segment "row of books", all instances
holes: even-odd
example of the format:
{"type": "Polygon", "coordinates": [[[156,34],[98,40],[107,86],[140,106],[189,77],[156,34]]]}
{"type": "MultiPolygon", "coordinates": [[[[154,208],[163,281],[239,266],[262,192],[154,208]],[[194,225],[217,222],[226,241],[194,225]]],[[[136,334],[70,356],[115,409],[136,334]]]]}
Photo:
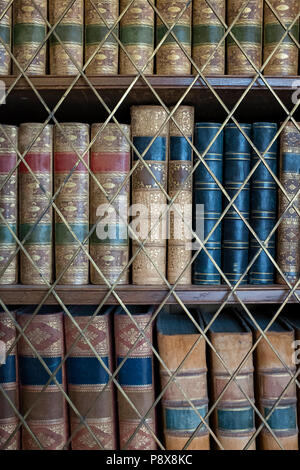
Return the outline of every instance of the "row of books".
{"type": "Polygon", "coordinates": [[[39,311],[34,307],[24,307],[16,311],[1,311],[0,316],[0,336],[4,351],[4,363],[0,368],[0,449],[59,449],[88,450],[99,449],[154,450],[162,445],[168,450],[206,450],[215,448],[233,450],[250,449],[274,450],[282,448],[286,450],[298,449],[296,374],[299,352],[300,326],[299,311],[286,309],[283,316],[273,321],[272,314],[263,307],[249,316],[239,311],[224,308],[218,316],[202,307],[189,313],[171,313],[166,310],[160,312],[153,332],[155,307],[128,307],[128,313],[123,308],[105,307],[100,311],[98,307],[70,306],[64,314],[58,308],[44,306],[39,311]],[[266,333],[260,334],[271,324],[266,333]],[[154,362],[154,354],[159,358],[154,362]]]}
{"type": "Polygon", "coordinates": [[[52,284],[54,276],[58,283],[67,285],[108,284],[164,285],[166,278],[170,284],[187,285],[193,284],[215,285],[225,282],[247,284],[297,283],[300,275],[300,193],[299,163],[300,159],[300,133],[294,123],[289,122],[280,133],[277,123],[258,122],[253,124],[227,124],[224,131],[219,123],[194,123],[194,107],[180,106],[174,113],[174,122],[167,123],[168,112],[159,106],[134,106],[131,110],[132,125],[94,124],[91,129],[87,124],[64,123],[54,126],[31,123],[21,124],[19,129],[13,126],[2,126],[0,142],[0,283],[5,285],[18,283],[18,254],[20,250],[20,282],[25,285],[52,284]],[[198,245],[191,243],[196,233],[198,245]],[[277,251],[274,243],[278,232],[277,251]]]}
{"type": "Polygon", "coordinates": [[[9,0],[0,0],[1,23],[0,70],[1,75],[8,75],[11,69],[10,48],[12,35],[12,51],[16,61],[13,61],[13,74],[20,74],[20,67],[30,75],[45,75],[47,71],[47,41],[49,37],[50,75],[77,75],[82,68],[90,75],[117,74],[137,74],[139,70],[147,74],[170,75],[189,75],[197,67],[207,75],[223,75],[226,68],[229,75],[254,75],[264,62],[263,74],[279,76],[298,74],[299,0],[285,0],[284,4],[279,0],[250,0],[244,4],[242,0],[214,0],[209,3],[204,0],[178,0],[170,4],[169,0],[119,0],[48,0],[13,0],[13,13],[9,0]],[[233,28],[226,34],[225,24],[233,28]],[[119,47],[118,39],[124,47],[119,47]],[[156,67],[153,63],[156,55],[156,67]]]}

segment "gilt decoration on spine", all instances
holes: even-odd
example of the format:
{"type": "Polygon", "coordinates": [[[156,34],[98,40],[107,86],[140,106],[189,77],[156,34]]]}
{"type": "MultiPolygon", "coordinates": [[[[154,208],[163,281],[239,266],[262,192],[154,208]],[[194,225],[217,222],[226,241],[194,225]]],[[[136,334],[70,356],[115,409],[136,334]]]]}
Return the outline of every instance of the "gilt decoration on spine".
{"type": "MultiPolygon", "coordinates": [[[[11,50],[12,32],[12,7],[9,7],[5,14],[1,19],[0,24],[0,36],[4,44],[0,43],[0,75],[9,75],[11,68],[11,58],[4,45],[5,44],[8,49],[11,50]]],[[[0,0],[0,15],[2,15],[4,11],[10,3],[10,0],[0,0]]]]}

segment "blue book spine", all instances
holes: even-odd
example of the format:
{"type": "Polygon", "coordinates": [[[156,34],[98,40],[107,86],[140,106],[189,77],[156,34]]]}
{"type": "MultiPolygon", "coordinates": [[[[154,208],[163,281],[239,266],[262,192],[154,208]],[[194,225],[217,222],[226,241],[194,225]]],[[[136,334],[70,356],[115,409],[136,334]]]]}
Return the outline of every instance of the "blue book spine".
{"type": "MultiPolygon", "coordinates": [[[[236,210],[231,206],[224,217],[223,230],[223,271],[230,283],[235,284],[239,281],[248,266],[249,244],[249,231],[246,225],[236,210]]],[[[228,124],[225,128],[225,162],[224,183],[225,189],[232,199],[240,189],[250,172],[251,164],[251,146],[235,124],[228,124]]],[[[250,182],[248,182],[235,201],[235,206],[248,222],[250,218],[250,182]]],[[[251,138],[252,124],[241,124],[244,133],[251,138]]],[[[247,276],[244,276],[240,284],[247,284],[247,276]]],[[[224,209],[229,204],[228,199],[224,197],[224,209]]]]}
{"type": "MultiPolygon", "coordinates": [[[[206,239],[220,217],[222,212],[222,192],[217,183],[207,170],[202,161],[194,172],[194,200],[197,208],[198,205],[204,205],[204,239],[206,239]]],[[[211,285],[220,284],[221,278],[217,269],[204,250],[201,250],[194,263],[193,270],[193,283],[197,285],[211,285]]],[[[219,182],[223,184],[223,132],[221,132],[215,141],[211,146],[205,157],[206,163],[219,182]]],[[[200,123],[195,125],[195,146],[201,154],[205,151],[216,135],[222,124],[214,123],[200,123]]],[[[222,224],[219,224],[209,238],[205,246],[208,252],[220,268],[221,266],[221,250],[222,224]]],[[[194,216],[194,229],[197,230],[197,222],[194,216]]],[[[195,155],[195,165],[198,160],[195,155]]]]}
{"type": "MultiPolygon", "coordinates": [[[[277,187],[276,182],[269,171],[261,161],[253,176],[251,183],[251,225],[258,237],[263,242],[266,240],[276,224],[277,208],[277,187]]],[[[274,284],[274,265],[265,252],[261,252],[250,270],[250,284],[274,284]]],[[[276,123],[271,123],[259,122],[253,124],[253,142],[257,149],[262,153],[267,149],[276,134],[278,128],[276,123]]],[[[266,162],[274,174],[277,175],[277,157],[278,145],[276,140],[264,156],[266,162]]],[[[258,241],[251,234],[251,245],[250,256],[252,260],[260,248],[258,241]]],[[[271,256],[275,258],[275,233],[268,243],[267,248],[271,256]]],[[[260,158],[253,150],[252,159],[252,166],[254,166],[260,158]]]]}

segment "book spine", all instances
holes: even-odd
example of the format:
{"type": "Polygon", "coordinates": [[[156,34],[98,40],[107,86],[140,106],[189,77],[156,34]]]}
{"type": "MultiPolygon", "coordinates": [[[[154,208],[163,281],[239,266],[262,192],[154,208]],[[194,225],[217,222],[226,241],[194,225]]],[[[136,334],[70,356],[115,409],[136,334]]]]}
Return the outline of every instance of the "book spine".
{"type": "MultiPolygon", "coordinates": [[[[0,75],[9,75],[11,68],[11,58],[4,45],[5,44],[10,51],[11,49],[12,23],[12,7],[10,7],[2,18],[0,22],[0,36],[4,44],[0,43],[0,75]]],[[[10,2],[10,0],[0,0],[0,11],[2,12],[6,9],[10,2]]]]}
{"type": "MultiPolygon", "coordinates": [[[[35,3],[40,12],[33,6],[31,0],[16,0],[13,4],[13,16],[14,20],[13,33],[13,54],[23,70],[30,61],[30,65],[25,72],[30,75],[46,75],[46,51],[47,47],[46,43],[37,54],[37,51],[45,40],[47,29],[46,21],[48,9],[47,8],[47,0],[37,0],[35,3]]],[[[19,68],[13,63],[13,68],[14,74],[20,74],[19,68]]]]}
{"type": "MultiPolygon", "coordinates": [[[[85,4],[85,60],[86,62],[94,55],[96,50],[98,51],[86,69],[87,75],[118,74],[118,44],[112,33],[107,38],[99,50],[99,44],[103,41],[109,30],[117,20],[119,15],[119,0],[97,0],[92,2],[87,0],[85,4]],[[99,12],[107,24],[107,26],[100,16],[99,12]]],[[[113,32],[118,36],[118,27],[116,27],[113,32]]]]}
{"type": "MultiPolygon", "coordinates": [[[[128,270],[123,271],[129,261],[129,241],[127,228],[130,197],[130,185],[128,181],[109,207],[109,202],[116,195],[123,184],[130,170],[130,146],[126,138],[130,140],[130,125],[120,125],[120,130],[116,124],[109,124],[97,135],[103,124],[93,124],[92,129],[92,140],[96,138],[91,150],[91,169],[97,180],[107,194],[107,198],[93,177],[90,182],[90,215],[91,229],[96,223],[97,226],[90,239],[90,252],[91,256],[107,280],[113,285],[118,279],[118,284],[129,284],[129,274],[128,270]],[[98,221],[99,217],[105,214],[108,210],[110,211],[105,220],[98,221]]],[[[91,265],[91,283],[96,284],[105,284],[105,282],[97,272],[93,265],[91,265]]]]}
{"type": "MultiPolygon", "coordinates": [[[[83,243],[89,232],[89,175],[88,170],[81,160],[80,161],[76,152],[80,155],[87,165],[89,165],[89,153],[87,150],[89,143],[89,126],[85,124],[75,123],[61,123],[59,128],[55,126],[54,155],[54,180],[55,194],[62,185],[64,186],[56,200],[56,205],[70,226],[71,230],[67,226],[56,210],[55,217],[55,246],[56,278],[58,278],[64,270],[66,265],[74,255],[78,248],[78,240],[83,243]],[[68,182],[64,185],[66,178],[68,182]]],[[[68,285],[79,285],[88,284],[89,280],[89,261],[85,252],[81,249],[73,261],[70,266],[62,276],[58,283],[68,285]]],[[[90,250],[88,240],[85,244],[86,251],[90,250]]]]}
{"type": "MultiPolygon", "coordinates": [[[[120,21],[120,39],[127,52],[139,71],[145,67],[144,74],[153,74],[154,68],[154,60],[150,59],[154,50],[154,10],[147,0],[135,0],[134,4],[130,6],[120,21]]],[[[120,49],[120,74],[137,74],[137,70],[131,62],[122,47],[120,49]]],[[[120,11],[121,14],[132,0],[120,0],[120,11]]]]}
{"type": "MultiPolygon", "coordinates": [[[[140,160],[132,175],[132,204],[137,206],[136,212],[141,214],[139,216],[141,231],[136,233],[140,242],[145,241],[151,229],[151,234],[144,245],[149,257],[149,259],[142,249],[137,255],[133,263],[132,275],[134,284],[162,285],[162,279],[156,269],[163,275],[166,275],[166,234],[167,222],[165,216],[158,221],[162,213],[166,208],[166,197],[148,170],[140,160]]],[[[144,156],[144,160],[153,173],[160,184],[166,191],[168,178],[167,173],[168,164],[169,124],[165,124],[167,117],[166,111],[161,106],[133,106],[131,110],[133,144],[142,156],[156,134],[160,131],[160,133],[144,156]]],[[[133,256],[140,247],[139,242],[133,239],[133,256]]],[[[133,165],[139,160],[135,152],[133,158],[133,165]]]]}
{"type": "MultiPolygon", "coordinates": [[[[286,0],[283,2],[280,0],[270,0],[269,3],[274,10],[281,21],[279,21],[267,3],[264,6],[264,62],[268,59],[275,49],[277,50],[272,56],[264,70],[264,74],[276,76],[293,75],[298,75],[298,47],[288,33],[284,39],[280,46],[276,48],[284,34],[286,30],[293,22],[299,13],[299,0],[286,0]]],[[[299,41],[299,18],[289,32],[299,41]]]]}
{"type": "MultiPolygon", "coordinates": [[[[13,172],[8,181],[5,183],[7,177],[15,167],[17,163],[17,154],[16,150],[18,146],[18,128],[11,126],[2,126],[3,130],[0,128],[0,188],[0,208],[2,215],[13,232],[17,235],[18,197],[18,190],[17,171],[13,172]]],[[[15,251],[17,244],[13,236],[1,217],[0,222],[0,247],[1,271],[7,264],[10,257],[15,251]]],[[[13,284],[17,283],[18,277],[18,258],[16,255],[10,262],[0,279],[0,284],[13,284]]]]}
{"type": "MultiPolygon", "coordinates": [[[[195,343],[199,339],[199,335],[191,334],[166,335],[158,332],[158,348],[160,356],[173,375],[184,359],[184,363],[176,375],[176,377],[169,385],[162,398],[162,403],[165,444],[166,450],[182,450],[198,426],[200,427],[186,450],[209,450],[209,432],[205,425],[199,426],[202,422],[199,416],[191,405],[186,399],[186,395],[202,417],[203,419],[208,411],[207,378],[206,351],[205,342],[203,337],[186,359],[185,358],[191,350],[195,343]]],[[[160,372],[161,390],[165,387],[170,380],[170,376],[161,363],[160,368],[160,372]]]]}
{"type": "MultiPolygon", "coordinates": [[[[23,415],[34,405],[30,413],[27,417],[27,422],[29,427],[42,446],[44,450],[62,450],[67,440],[66,402],[57,384],[52,380],[43,393],[43,400],[37,400],[43,388],[49,380],[50,376],[25,339],[21,337],[18,343],[18,354],[20,381],[21,411],[23,415]]],[[[52,374],[54,373],[61,363],[64,353],[63,315],[61,313],[36,315],[32,317],[19,311],[17,315],[18,322],[22,329],[30,321],[26,329],[26,335],[30,340],[31,345],[35,348],[52,374]]],[[[22,428],[22,450],[40,450],[38,445],[27,429],[22,428]]],[[[65,390],[65,369],[63,365],[55,375],[57,381],[65,390]]]]}
{"type": "MultiPolygon", "coordinates": [[[[153,354],[151,349],[153,329],[151,324],[145,332],[147,340],[141,334],[139,330],[144,330],[152,318],[150,314],[141,314],[133,316],[138,328],[127,314],[120,314],[116,311],[115,318],[115,334],[116,364],[118,368],[124,358],[128,355],[118,374],[118,381],[124,391],[142,417],[146,415],[155,400],[153,369],[153,354]],[[138,338],[139,338],[137,345],[133,347],[138,338]]],[[[155,411],[153,408],[132,439],[131,438],[142,420],[118,389],[119,431],[121,450],[156,450],[156,442],[149,428],[156,434],[155,411]]]]}
{"type": "MultiPolygon", "coordinates": [[[[253,408],[238,386],[237,383],[254,403],[253,359],[251,354],[240,370],[235,380],[230,384],[218,403],[213,415],[213,424],[214,430],[221,444],[225,450],[243,450],[248,443],[255,431],[255,417],[253,408]]],[[[229,374],[215,353],[211,349],[211,373],[212,395],[213,404],[218,399],[231,377],[230,373],[234,373],[248,353],[252,346],[252,333],[235,333],[233,334],[221,332],[223,333],[210,333],[211,342],[229,370],[229,374]]],[[[255,441],[250,445],[249,450],[255,450],[256,446],[255,441]]]]}
{"type": "MultiPolygon", "coordinates": [[[[71,352],[66,363],[68,390],[69,396],[81,416],[85,416],[85,420],[102,446],[101,448],[85,425],[81,426],[80,418],[70,409],[70,429],[72,437],[72,450],[116,450],[115,412],[112,382],[108,383],[110,377],[83,337],[72,347],[80,334],[77,328],[69,317],[65,316],[66,353],[71,352]]],[[[91,316],[77,316],[73,318],[89,340],[107,368],[112,372],[111,343],[111,337],[109,315],[97,315],[91,321],[91,316]]]]}
{"type": "MultiPolygon", "coordinates": [[[[246,270],[248,265],[249,237],[249,232],[247,227],[235,209],[231,206],[224,217],[223,228],[223,271],[230,283],[233,284],[237,283],[246,270]]],[[[240,131],[235,124],[228,124],[225,129],[225,171],[224,182],[225,190],[232,199],[240,189],[250,172],[251,152],[251,148],[249,143],[240,131]]],[[[248,182],[235,201],[235,205],[246,220],[249,221],[250,211],[250,182],[248,182]]],[[[251,130],[252,126],[249,124],[242,124],[241,127],[247,136],[251,138],[251,130]]],[[[239,284],[247,284],[247,275],[245,275],[239,284]]],[[[228,204],[228,199],[224,197],[224,202],[226,208],[228,204]]]]}
{"type": "MultiPolygon", "coordinates": [[[[287,386],[291,378],[290,374],[275,354],[265,339],[263,337],[257,346],[256,355],[256,367],[259,409],[262,415],[266,417],[277,400],[287,386]]],[[[283,397],[268,420],[269,425],[275,434],[285,450],[298,450],[298,444],[297,411],[296,385],[293,381],[284,393],[283,397]]],[[[294,339],[294,330],[286,332],[267,332],[266,335],[277,352],[293,374],[297,371],[293,361],[293,354],[290,354],[294,339]]],[[[260,433],[260,448],[263,450],[278,450],[280,448],[274,437],[265,426],[260,433]]],[[[256,340],[261,336],[259,330],[256,333],[256,340]]]]}
{"type": "MultiPolygon", "coordinates": [[[[175,23],[177,23],[172,30],[178,41],[177,43],[170,32],[156,53],[156,71],[158,75],[187,75],[191,73],[191,64],[189,59],[178,44],[179,41],[183,48],[191,58],[192,10],[192,4],[189,5],[180,17],[182,11],[186,6],[186,0],[177,0],[171,3],[167,0],[157,0],[157,8],[169,28],[175,23]]],[[[159,44],[167,32],[167,28],[157,15],[156,32],[156,43],[159,44]]]]}
{"type": "MultiPolygon", "coordinates": [[[[222,210],[222,192],[218,185],[201,162],[194,173],[194,195],[196,207],[199,205],[204,205],[204,238],[206,239],[209,234],[221,216],[222,210]]],[[[204,251],[205,250],[201,250],[194,263],[193,270],[193,283],[197,285],[205,284],[210,285],[220,284],[221,278],[217,269],[204,251]]],[[[204,158],[208,166],[219,182],[223,183],[223,145],[224,136],[222,131],[210,148],[204,158]]],[[[198,123],[195,129],[195,146],[201,154],[206,150],[220,129],[221,124],[215,123],[198,123]]],[[[221,252],[222,230],[222,224],[219,224],[210,237],[206,244],[206,249],[219,267],[221,268],[221,252]]],[[[195,158],[195,164],[199,160],[195,158]]]]}
{"type": "MultiPolygon", "coordinates": [[[[289,203],[282,191],[279,191],[279,217],[283,217],[279,226],[278,231],[277,262],[285,277],[292,285],[298,281],[300,273],[300,242],[299,238],[300,228],[300,218],[292,206],[287,212],[289,203]]],[[[289,123],[282,132],[280,146],[280,181],[288,197],[292,200],[300,189],[300,134],[293,123],[289,123]]],[[[285,284],[286,282],[278,272],[276,281],[280,284],[285,284]]],[[[300,210],[300,196],[298,194],[293,203],[300,210]]]]}
{"type": "MultiPolygon", "coordinates": [[[[78,67],[83,68],[83,44],[84,34],[83,30],[84,18],[84,7],[83,0],[76,0],[55,29],[56,37],[54,33],[50,36],[50,71],[51,75],[78,75],[78,67]],[[63,45],[59,42],[58,37],[63,45]]],[[[70,4],[69,0],[52,0],[49,5],[50,24],[54,26],[58,21],[70,4]]]]}
{"type": "MultiPolygon", "coordinates": [[[[252,156],[252,167],[259,161],[261,161],[251,180],[251,226],[261,241],[265,241],[275,226],[277,217],[277,186],[276,182],[257,154],[253,149],[252,156]]],[[[262,252],[252,266],[250,272],[249,284],[274,284],[274,280],[275,270],[272,262],[265,252],[262,252]]],[[[277,124],[271,123],[258,122],[253,124],[253,142],[256,148],[263,154],[277,133],[277,124]]],[[[264,156],[266,162],[274,174],[277,175],[277,139],[268,151],[264,156]]],[[[258,242],[251,234],[251,242],[250,259],[252,260],[261,247],[258,242]]],[[[266,246],[271,256],[275,259],[275,233],[266,246]]]]}
{"type": "Polygon", "coordinates": [[[214,10],[209,7],[205,0],[194,0],[193,5],[193,59],[200,70],[211,56],[211,58],[202,72],[206,75],[221,75],[225,74],[225,41],[217,48],[218,43],[220,42],[225,32],[224,28],[218,17],[221,17],[225,22],[226,14],[226,9],[225,0],[214,0],[210,2],[214,10]]]}
{"type": "Polygon", "coordinates": [[[180,106],[174,114],[174,118],[178,124],[179,130],[172,120],[170,126],[170,150],[169,173],[169,196],[172,198],[181,190],[170,211],[170,236],[168,244],[168,280],[171,284],[175,284],[185,269],[184,273],[178,283],[180,285],[187,285],[191,284],[191,264],[186,271],[185,268],[190,263],[192,256],[192,252],[190,248],[192,237],[190,229],[192,225],[192,184],[193,180],[191,174],[193,167],[193,152],[190,142],[193,143],[194,117],[194,107],[184,106],[180,106]],[[183,136],[181,130],[184,132],[188,139],[183,136]],[[174,211],[174,206],[178,211],[174,211]]]}
{"type": "MultiPolygon", "coordinates": [[[[0,385],[16,408],[19,409],[18,377],[17,374],[17,364],[16,347],[12,347],[16,339],[16,330],[14,322],[7,313],[3,311],[0,314],[0,333],[1,341],[4,345],[4,354],[6,351],[5,364],[0,365],[0,385]]],[[[1,392],[0,401],[0,450],[20,450],[20,431],[18,430],[10,440],[10,438],[18,425],[19,421],[13,409],[5,396],[1,392]]]]}
{"type": "MultiPolygon", "coordinates": [[[[227,44],[227,73],[230,75],[255,75],[255,70],[247,58],[248,56],[257,68],[261,68],[262,54],[262,31],[263,9],[263,0],[250,0],[232,29],[232,32],[236,40],[238,40],[246,55],[245,56],[233,38],[228,35],[227,44]]],[[[243,0],[228,0],[227,12],[228,24],[230,26],[236,18],[245,5],[243,0]]]]}
{"type": "Polygon", "coordinates": [[[34,261],[35,265],[34,267],[22,250],[20,257],[21,267],[20,272],[21,284],[45,284],[44,278],[48,283],[52,282],[52,207],[48,208],[52,194],[52,189],[53,129],[51,125],[46,126],[43,130],[43,124],[27,123],[20,125],[19,132],[19,149],[22,155],[29,148],[31,149],[26,153],[25,160],[36,178],[31,175],[26,165],[22,162],[19,167],[19,194],[20,216],[19,236],[22,242],[27,236],[24,246],[30,257],[34,261]],[[30,146],[39,133],[41,133],[32,146],[30,146]],[[42,191],[41,186],[46,192],[42,191]]]}

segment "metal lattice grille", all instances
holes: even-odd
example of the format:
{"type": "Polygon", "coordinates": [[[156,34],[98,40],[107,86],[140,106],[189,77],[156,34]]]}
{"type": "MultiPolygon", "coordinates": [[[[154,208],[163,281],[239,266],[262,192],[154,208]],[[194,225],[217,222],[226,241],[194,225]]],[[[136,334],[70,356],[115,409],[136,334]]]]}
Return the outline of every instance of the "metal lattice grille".
{"type": "MultiPolygon", "coordinates": [[[[299,101],[289,110],[263,74],[264,70],[286,37],[290,37],[294,44],[300,49],[299,43],[291,32],[300,15],[287,28],[268,0],[264,0],[273,13],[285,32],[276,47],[259,70],[233,34],[233,29],[251,0],[245,0],[236,18],[229,27],[218,14],[209,0],[205,0],[225,29],[225,33],[217,45],[214,52],[200,69],[177,38],[174,28],[192,2],[188,0],[173,25],[169,26],[153,3],[148,0],[156,15],[166,28],[166,32],[143,68],[139,70],[116,33],[116,28],[135,0],[130,2],[111,27],[92,1],[93,7],[109,31],[81,70],[55,30],[68,11],[74,6],[75,0],[71,0],[56,24],[51,25],[34,0],[32,4],[48,26],[48,32],[29,63],[23,69],[0,36],[0,40],[19,72],[7,90],[7,98],[13,93],[20,80],[24,80],[48,115],[40,131],[23,154],[16,148],[18,163],[10,172],[1,187],[1,191],[22,162],[43,193],[47,195],[25,158],[49,122],[54,122],[63,135],[67,138],[56,115],[65,102],[80,79],[84,81],[107,114],[105,121],[82,155],[71,142],[69,143],[78,160],[69,177],[73,174],[80,163],[85,167],[90,177],[105,196],[109,204],[113,205],[116,199],[129,182],[140,162],[147,170],[168,201],[168,206],[151,228],[146,239],[142,243],[121,213],[117,214],[127,226],[132,239],[138,243],[139,247],[113,285],[109,282],[88,252],[86,243],[94,232],[101,217],[94,223],[83,243],[79,240],[71,226],[57,206],[56,201],[68,182],[67,178],[53,196],[48,198],[48,205],[24,239],[19,239],[0,211],[0,222],[5,225],[18,246],[6,265],[0,267],[0,278],[14,258],[22,251],[34,268],[38,270],[48,290],[23,329],[15,320],[9,309],[0,296],[0,305],[15,323],[18,335],[16,340],[8,352],[8,356],[22,336],[50,377],[36,400],[24,416],[18,410],[0,383],[0,392],[10,404],[19,420],[19,424],[4,445],[5,448],[23,425],[40,449],[44,447],[27,423],[28,414],[36,407],[51,381],[57,385],[68,404],[80,421],[78,428],[68,437],[67,448],[81,425],[84,425],[99,448],[103,450],[103,444],[97,437],[85,419],[80,413],[56,377],[79,340],[83,337],[93,353],[109,376],[109,382],[97,396],[99,401],[110,383],[114,384],[140,419],[140,424],[126,443],[128,448],[141,426],[145,426],[154,438],[159,448],[164,449],[164,445],[148,425],[146,419],[159,403],[170,384],[175,383],[200,420],[200,424],[186,444],[186,450],[202,425],[206,427],[213,441],[222,447],[208,420],[230,386],[234,382],[250,405],[261,423],[244,449],[248,449],[265,425],[282,450],[282,444],[268,421],[290,384],[295,382],[299,388],[298,372],[294,375],[270,341],[266,334],[293,296],[300,302],[298,292],[300,280],[292,286],[269,251],[268,242],[276,232],[284,216],[280,216],[274,228],[265,241],[261,241],[236,204],[237,199],[259,166],[264,165],[288,201],[286,212],[292,207],[300,218],[300,211],[295,202],[299,194],[291,198],[276,175],[272,171],[265,156],[278,138],[288,122],[292,122],[300,133],[300,128],[294,117],[299,105],[299,101]],[[185,224],[183,216],[178,210],[175,203],[187,180],[191,178],[201,163],[222,192],[228,203],[221,216],[203,242],[193,230],[193,235],[200,247],[186,266],[175,284],[171,285],[149,256],[145,246],[151,235],[168,212],[173,209],[185,224]],[[129,356],[129,352],[112,374],[86,335],[86,331],[111,295],[127,314],[140,332],[131,352],[141,338],[148,342],[157,361],[168,373],[169,379],[146,414],[142,415],[118,382],[118,374],[129,356]],[[201,337],[205,338],[208,348],[212,349],[231,378],[215,403],[211,405],[204,419],[175,378],[186,360],[198,345],[201,337]],[[189,307],[183,302],[177,291],[180,279],[202,250],[204,251],[228,287],[228,294],[215,313],[209,325],[203,331],[194,319],[189,307]],[[263,416],[254,402],[247,394],[236,379],[242,367],[263,338],[290,375],[290,382],[271,408],[267,416],[263,416]],[[26,249],[25,243],[51,206],[58,215],[76,241],[78,248],[53,284],[47,281],[26,249]],[[231,209],[234,209],[258,244],[260,248],[237,283],[233,286],[206,248],[207,242],[231,209]],[[230,120],[234,123],[259,158],[233,199],[228,193],[207,164],[205,157],[230,120]],[[111,199],[91,170],[84,157],[109,122],[114,122],[138,158],[123,183],[111,199]],[[195,163],[192,171],[172,199],[168,194],[144,158],[153,143],[168,122],[172,122],[188,142],[195,156],[195,163]],[[141,251],[154,266],[168,292],[145,329],[141,330],[134,317],[117,292],[118,283],[122,275],[132,264],[141,251]],[[146,331],[155,321],[159,313],[168,303],[172,295],[178,305],[194,324],[201,335],[175,372],[171,372],[152,343],[147,339],[146,331]],[[52,294],[56,301],[78,331],[77,340],[67,352],[58,368],[52,373],[44,360],[32,344],[26,333],[29,325],[52,294]],[[84,329],[80,327],[57,292],[57,287],[61,279],[81,251],[85,253],[90,263],[107,286],[107,292],[84,329]],[[234,373],[230,373],[230,365],[224,362],[207,335],[209,329],[232,297],[253,322],[261,334],[234,373]],[[276,310],[272,319],[264,331],[257,323],[251,309],[240,297],[238,289],[242,281],[263,251],[284,280],[289,290],[282,303],[276,310]],[[168,35],[171,35],[191,64],[196,72],[191,82],[171,111],[161,98],[145,72],[147,66],[156,55],[168,35]],[[200,80],[226,114],[226,119],[202,155],[175,120],[174,115],[200,80]],[[167,118],[142,154],[138,150],[122,129],[116,115],[141,78],[151,92],[154,101],[161,105],[167,114],[167,118]],[[125,92],[115,107],[109,108],[101,91],[95,87],[85,71],[109,36],[113,36],[136,70],[136,74],[125,92]],[[258,80],[270,91],[270,99],[276,100],[285,117],[275,136],[264,153],[260,153],[234,116],[258,80]],[[30,65],[53,33],[78,72],[56,105],[51,109],[27,72],[30,65]],[[230,36],[244,56],[248,59],[255,73],[232,109],[228,108],[218,92],[203,72],[217,50],[230,36]]],[[[0,16],[0,21],[13,4],[12,0],[0,16]]],[[[1,125],[2,133],[10,140],[5,128],[1,125]]],[[[95,404],[91,402],[87,415],[95,404]]]]}

